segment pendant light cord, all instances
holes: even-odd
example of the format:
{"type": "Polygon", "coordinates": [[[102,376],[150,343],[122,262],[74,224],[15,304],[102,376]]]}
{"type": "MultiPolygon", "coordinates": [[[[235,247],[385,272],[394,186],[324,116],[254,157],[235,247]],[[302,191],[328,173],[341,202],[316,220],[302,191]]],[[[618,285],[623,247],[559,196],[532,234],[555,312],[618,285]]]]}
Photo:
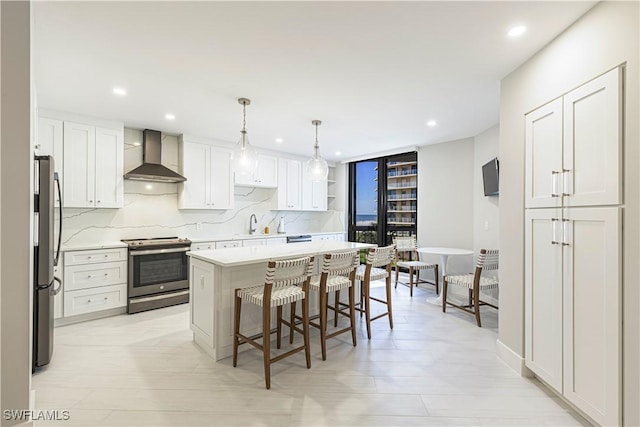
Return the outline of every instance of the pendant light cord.
{"type": "Polygon", "coordinates": [[[314,159],[318,159],[319,144],[318,143],[318,125],[316,122],[315,127],[315,136],[314,155],[314,159]]]}

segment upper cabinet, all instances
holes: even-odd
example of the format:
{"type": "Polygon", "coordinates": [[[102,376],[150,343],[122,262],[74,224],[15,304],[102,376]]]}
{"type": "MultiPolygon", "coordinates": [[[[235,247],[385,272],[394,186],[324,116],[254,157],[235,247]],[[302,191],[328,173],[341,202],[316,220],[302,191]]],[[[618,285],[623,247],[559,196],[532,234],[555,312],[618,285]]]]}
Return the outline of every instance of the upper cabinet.
{"type": "Polygon", "coordinates": [[[616,68],[536,110],[526,115],[526,184],[525,207],[530,208],[568,206],[615,205],[622,203],[621,188],[621,124],[620,68],[616,68]]]}
{"type": "Polygon", "coordinates": [[[276,188],[278,185],[278,159],[277,157],[260,154],[258,156],[258,162],[257,169],[253,174],[247,175],[241,175],[235,174],[235,185],[238,186],[257,187],[266,188],[276,188]]]}
{"type": "Polygon", "coordinates": [[[222,148],[206,143],[198,141],[192,141],[181,137],[179,144],[179,162],[182,174],[188,180],[179,184],[179,209],[230,209],[234,208],[233,175],[231,164],[231,150],[222,148]]]}
{"type": "Polygon", "coordinates": [[[123,206],[123,157],[124,147],[123,128],[113,129],[65,121],[63,127],[63,148],[64,168],[62,181],[64,198],[63,207],[86,208],[118,208],[123,206]]]}
{"type": "MultiPolygon", "coordinates": [[[[44,117],[38,117],[37,132],[37,143],[35,149],[35,155],[51,155],[54,159],[54,171],[58,173],[59,179],[63,178],[63,128],[63,121],[61,120],[44,117]]],[[[59,206],[59,200],[55,199],[56,206],[59,206]]]]}
{"type": "Polygon", "coordinates": [[[277,193],[278,205],[279,210],[302,210],[302,164],[299,160],[284,159],[282,158],[278,160],[278,189],[277,193]]]}
{"type": "Polygon", "coordinates": [[[305,163],[303,167],[302,176],[302,210],[321,211],[326,211],[328,202],[327,193],[328,186],[327,181],[313,181],[307,178],[307,164],[305,163]]]}

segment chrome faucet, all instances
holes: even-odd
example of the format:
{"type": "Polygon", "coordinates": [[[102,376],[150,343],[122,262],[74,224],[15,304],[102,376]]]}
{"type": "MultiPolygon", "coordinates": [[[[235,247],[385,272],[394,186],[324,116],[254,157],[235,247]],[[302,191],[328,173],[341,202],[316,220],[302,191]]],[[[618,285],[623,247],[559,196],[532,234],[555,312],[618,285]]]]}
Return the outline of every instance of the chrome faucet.
{"type": "Polygon", "coordinates": [[[253,234],[256,232],[257,228],[257,219],[255,214],[251,214],[250,219],[249,234],[253,234]]]}

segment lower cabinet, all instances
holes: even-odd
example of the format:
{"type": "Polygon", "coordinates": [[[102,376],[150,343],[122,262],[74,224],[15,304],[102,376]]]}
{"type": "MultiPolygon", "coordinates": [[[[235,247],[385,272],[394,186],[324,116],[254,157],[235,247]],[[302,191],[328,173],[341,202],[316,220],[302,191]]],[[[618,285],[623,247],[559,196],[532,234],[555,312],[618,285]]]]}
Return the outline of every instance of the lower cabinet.
{"type": "Polygon", "coordinates": [[[118,284],[120,285],[105,286],[64,292],[64,299],[65,317],[83,314],[120,307],[126,306],[127,300],[127,284],[118,284]]]}
{"type": "Polygon", "coordinates": [[[595,207],[591,208],[541,209],[528,209],[526,213],[525,243],[525,364],[536,375],[600,425],[620,425],[621,419],[622,372],[621,353],[622,346],[621,275],[621,209],[616,207],[595,207]]]}
{"type": "Polygon", "coordinates": [[[204,340],[209,347],[213,347],[214,310],[213,279],[213,266],[190,256],[190,293],[191,309],[190,313],[191,317],[190,321],[192,330],[197,334],[199,340],[204,340]]]}
{"type": "Polygon", "coordinates": [[[114,248],[110,249],[84,250],[80,251],[69,251],[64,253],[63,311],[64,317],[93,313],[115,308],[125,307],[127,303],[127,248],[114,248]]]}
{"type": "Polygon", "coordinates": [[[266,245],[266,243],[267,239],[263,238],[256,238],[254,239],[247,239],[242,241],[242,247],[262,246],[266,245]]]}

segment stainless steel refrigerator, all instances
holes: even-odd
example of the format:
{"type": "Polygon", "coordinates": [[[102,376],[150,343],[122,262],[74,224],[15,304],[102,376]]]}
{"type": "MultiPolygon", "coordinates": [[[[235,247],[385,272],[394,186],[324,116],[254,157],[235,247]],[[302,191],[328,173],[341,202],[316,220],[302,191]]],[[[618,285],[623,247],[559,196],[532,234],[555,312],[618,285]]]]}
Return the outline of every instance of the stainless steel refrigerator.
{"type": "Polygon", "coordinates": [[[54,276],[54,268],[57,264],[59,259],[61,242],[62,218],[61,203],[59,202],[57,219],[55,214],[56,202],[55,192],[58,196],[57,200],[61,201],[60,183],[57,174],[54,170],[54,160],[52,156],[35,156],[34,183],[35,191],[34,202],[34,275],[33,328],[33,369],[48,364],[52,357],[54,341],[54,297],[62,288],[62,283],[60,279],[54,276]],[[53,229],[58,226],[57,232],[53,229]]]}

